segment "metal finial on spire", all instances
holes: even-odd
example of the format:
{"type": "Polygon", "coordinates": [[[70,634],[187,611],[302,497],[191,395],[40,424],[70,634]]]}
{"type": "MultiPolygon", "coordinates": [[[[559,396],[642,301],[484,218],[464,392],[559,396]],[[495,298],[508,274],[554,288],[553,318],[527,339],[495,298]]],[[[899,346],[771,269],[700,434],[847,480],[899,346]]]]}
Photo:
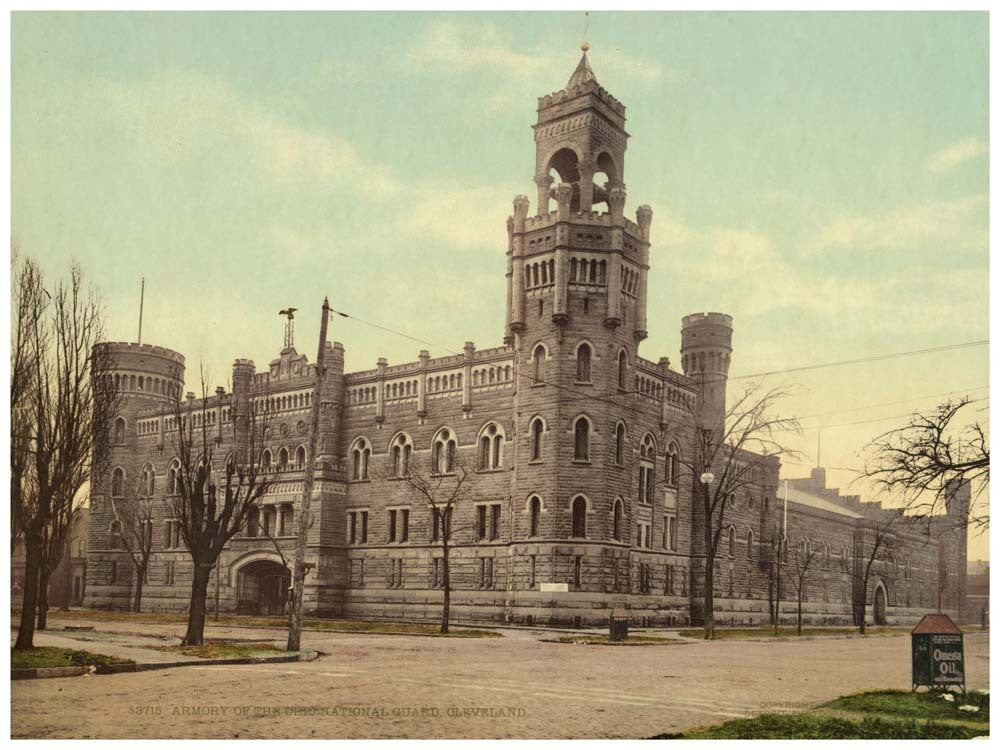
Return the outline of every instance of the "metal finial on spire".
{"type": "Polygon", "coordinates": [[[589,12],[585,12],[585,25],[583,33],[582,42],[580,46],[581,50],[585,53],[590,50],[590,46],[587,40],[587,35],[589,27],[589,12]]]}

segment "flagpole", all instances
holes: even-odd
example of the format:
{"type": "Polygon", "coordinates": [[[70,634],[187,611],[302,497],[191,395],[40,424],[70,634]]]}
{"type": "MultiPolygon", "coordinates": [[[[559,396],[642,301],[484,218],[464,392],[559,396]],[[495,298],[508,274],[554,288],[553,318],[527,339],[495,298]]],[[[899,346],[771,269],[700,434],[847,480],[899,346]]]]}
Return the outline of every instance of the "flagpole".
{"type": "Polygon", "coordinates": [[[143,313],[144,299],[144,278],[143,276],[141,282],[140,305],[139,317],[138,334],[138,343],[141,344],[142,330],[143,313]]]}

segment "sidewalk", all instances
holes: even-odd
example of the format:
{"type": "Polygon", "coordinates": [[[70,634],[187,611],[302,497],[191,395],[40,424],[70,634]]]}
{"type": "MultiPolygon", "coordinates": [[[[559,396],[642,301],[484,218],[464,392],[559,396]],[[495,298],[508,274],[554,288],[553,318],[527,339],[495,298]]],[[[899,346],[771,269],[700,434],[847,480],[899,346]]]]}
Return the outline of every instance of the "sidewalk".
{"type": "MultiPolygon", "coordinates": [[[[35,631],[34,642],[37,647],[50,647],[66,649],[82,650],[97,654],[131,660],[138,664],[155,664],[185,662],[199,662],[205,660],[175,652],[155,650],[154,646],[170,645],[175,639],[166,640],[155,636],[142,636],[131,634],[122,634],[100,631],[65,631],[61,630],[35,631]]],[[[15,636],[12,632],[12,643],[15,636]]]]}

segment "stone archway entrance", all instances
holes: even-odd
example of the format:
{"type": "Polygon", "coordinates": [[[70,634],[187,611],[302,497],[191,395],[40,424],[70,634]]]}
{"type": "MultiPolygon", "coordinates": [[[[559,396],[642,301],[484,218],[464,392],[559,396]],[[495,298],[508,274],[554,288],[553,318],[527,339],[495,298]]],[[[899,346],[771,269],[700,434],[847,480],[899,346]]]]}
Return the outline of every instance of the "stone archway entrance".
{"type": "Polygon", "coordinates": [[[886,594],[884,586],[880,584],[875,587],[873,605],[873,619],[876,626],[886,625],[886,594]]]}
{"type": "Polygon", "coordinates": [[[277,562],[266,560],[259,560],[245,565],[237,571],[237,612],[241,614],[268,615],[279,615],[284,613],[291,576],[287,568],[277,562]]]}

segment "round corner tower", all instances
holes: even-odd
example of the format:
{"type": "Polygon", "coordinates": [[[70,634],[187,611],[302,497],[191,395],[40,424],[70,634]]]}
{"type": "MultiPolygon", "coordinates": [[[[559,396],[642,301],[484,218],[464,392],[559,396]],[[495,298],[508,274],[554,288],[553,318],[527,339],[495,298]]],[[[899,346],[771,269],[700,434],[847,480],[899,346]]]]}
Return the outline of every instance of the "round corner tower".
{"type": "Polygon", "coordinates": [[[732,317],[726,314],[710,312],[691,314],[682,318],[681,345],[682,367],[685,375],[693,379],[699,389],[699,413],[703,429],[717,430],[724,427],[726,411],[726,389],[732,349],[732,317]]]}
{"type": "Polygon", "coordinates": [[[160,346],[123,342],[103,342],[95,345],[92,352],[92,372],[102,373],[103,383],[95,383],[95,399],[113,398],[114,408],[108,411],[107,425],[96,432],[91,473],[88,547],[87,606],[126,607],[130,594],[129,561],[115,541],[111,526],[115,520],[115,506],[123,508],[129,498],[133,498],[143,466],[150,458],[147,450],[140,447],[140,434],[147,442],[153,434],[158,445],[162,447],[163,433],[162,415],[170,411],[184,389],[184,355],[160,346]],[[116,566],[123,569],[118,573],[112,573],[116,566]]]}

